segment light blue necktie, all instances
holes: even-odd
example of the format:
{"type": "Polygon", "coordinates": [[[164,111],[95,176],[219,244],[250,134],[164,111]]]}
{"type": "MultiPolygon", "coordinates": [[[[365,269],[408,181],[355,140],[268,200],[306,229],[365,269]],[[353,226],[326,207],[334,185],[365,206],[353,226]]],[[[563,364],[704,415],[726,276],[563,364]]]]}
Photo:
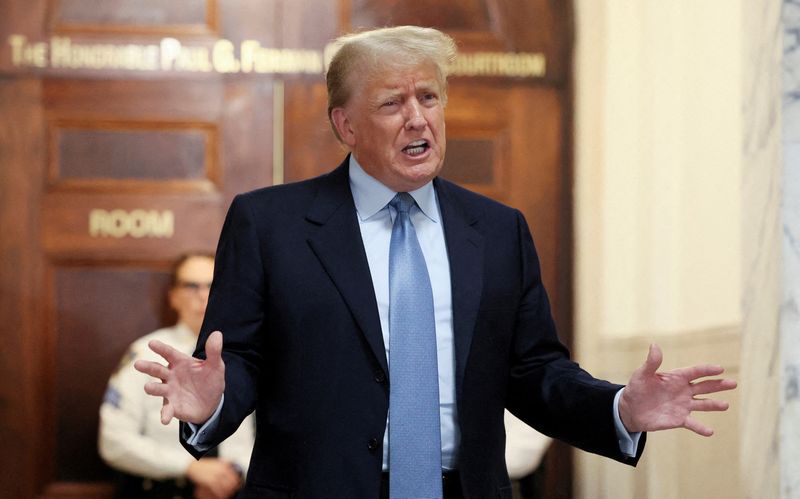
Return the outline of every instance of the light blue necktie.
{"type": "Polygon", "coordinates": [[[442,499],[441,446],[437,355],[433,295],[426,264],[408,211],[416,203],[408,193],[398,193],[389,204],[397,211],[392,231],[389,258],[390,401],[389,410],[389,447],[390,499],[442,499]]]}

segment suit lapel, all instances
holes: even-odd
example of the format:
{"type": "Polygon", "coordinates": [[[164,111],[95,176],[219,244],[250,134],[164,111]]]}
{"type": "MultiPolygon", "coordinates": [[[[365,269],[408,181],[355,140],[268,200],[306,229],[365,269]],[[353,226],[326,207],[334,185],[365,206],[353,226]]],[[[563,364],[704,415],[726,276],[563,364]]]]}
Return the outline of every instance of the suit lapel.
{"type": "Polygon", "coordinates": [[[339,167],[323,179],[318,194],[307,215],[307,221],[319,226],[319,230],[308,239],[308,243],[339,291],[361,330],[375,357],[388,375],[388,369],[375,294],[368,263],[362,240],[348,177],[348,160],[346,159],[339,167]]]}
{"type": "Polygon", "coordinates": [[[480,214],[468,210],[454,194],[451,184],[436,178],[435,184],[443,220],[446,244],[450,266],[452,297],[452,314],[456,362],[456,381],[458,398],[460,398],[466,364],[468,359],[481,297],[483,269],[484,238],[476,229],[480,214]]]}
{"type": "MultiPolygon", "coordinates": [[[[319,230],[308,239],[308,243],[341,294],[360,328],[375,357],[388,375],[388,368],[375,295],[370,272],[359,229],[347,171],[348,159],[322,180],[318,194],[307,215],[307,221],[319,226],[319,230]]],[[[475,228],[480,214],[469,211],[456,196],[450,184],[437,178],[434,182],[442,214],[445,238],[450,266],[457,391],[460,396],[466,364],[468,358],[481,297],[484,248],[484,238],[475,228]]]]}

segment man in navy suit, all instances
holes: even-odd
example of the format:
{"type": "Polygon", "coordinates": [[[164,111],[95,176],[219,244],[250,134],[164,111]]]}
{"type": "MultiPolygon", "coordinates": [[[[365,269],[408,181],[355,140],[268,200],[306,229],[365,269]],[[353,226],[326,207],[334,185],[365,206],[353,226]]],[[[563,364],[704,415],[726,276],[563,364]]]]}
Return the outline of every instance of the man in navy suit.
{"type": "Polygon", "coordinates": [[[517,211],[438,178],[446,148],[444,111],[447,100],[446,73],[455,56],[455,45],[447,35],[430,28],[395,27],[344,36],[328,72],[329,116],[335,135],[351,152],[333,172],[311,180],[244,193],[233,200],[220,237],[213,285],[196,357],[185,356],[160,342],[150,344],[169,363],[138,362],[136,368],[162,380],[146,385],[147,393],[164,398],[162,422],[180,418],[182,443],[196,458],[231,434],[249,412],[257,409],[257,436],[243,497],[344,498],[404,497],[391,482],[390,395],[395,382],[390,372],[390,242],[399,208],[389,202],[399,193],[408,193],[414,202],[408,211],[427,269],[432,298],[438,377],[438,430],[442,483],[434,498],[511,498],[511,489],[504,461],[504,407],[542,433],[634,466],[642,453],[646,431],[683,427],[709,437],[711,429],[691,418],[691,411],[726,411],[727,403],[695,396],[735,388],[734,380],[695,380],[723,373],[719,366],[703,365],[658,374],[662,354],[655,345],[625,388],[594,378],[575,364],[556,335],[534,245],[524,217],[517,211]]]}

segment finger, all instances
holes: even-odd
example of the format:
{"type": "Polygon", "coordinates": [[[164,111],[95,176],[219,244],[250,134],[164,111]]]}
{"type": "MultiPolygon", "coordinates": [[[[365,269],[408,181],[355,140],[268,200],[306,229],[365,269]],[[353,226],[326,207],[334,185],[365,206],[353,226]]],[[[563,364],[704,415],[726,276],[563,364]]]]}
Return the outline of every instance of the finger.
{"type": "Polygon", "coordinates": [[[164,358],[170,364],[175,362],[184,358],[188,358],[189,356],[158,340],[152,340],[147,344],[151,350],[164,358]]]}
{"type": "Polygon", "coordinates": [[[713,430],[709,427],[690,417],[687,417],[685,421],[683,426],[688,429],[702,436],[709,437],[713,435],[713,430]]]}
{"type": "Polygon", "coordinates": [[[694,399],[690,404],[690,411],[703,411],[707,412],[716,411],[726,411],[729,407],[728,402],[719,400],[707,399],[694,399]]]}
{"type": "Polygon", "coordinates": [[[161,421],[162,425],[168,425],[172,418],[174,414],[174,407],[170,404],[168,399],[164,398],[162,407],[161,412],[161,421]]]}
{"type": "Polygon", "coordinates": [[[684,377],[687,379],[692,380],[704,377],[713,376],[718,376],[724,372],[724,368],[718,365],[707,364],[703,365],[699,365],[681,368],[670,371],[673,374],[684,377]]]}
{"type": "Polygon", "coordinates": [[[238,477],[232,469],[228,469],[220,478],[220,482],[226,497],[231,495],[235,490],[238,483],[238,477]]]}
{"type": "Polygon", "coordinates": [[[650,346],[647,358],[645,362],[642,367],[643,374],[655,374],[661,364],[663,359],[663,355],[660,348],[657,344],[653,343],[650,346]]]}
{"type": "Polygon", "coordinates": [[[143,360],[138,360],[134,362],[134,368],[138,371],[160,379],[164,380],[167,378],[161,375],[169,372],[167,368],[161,364],[156,362],[143,360]]]}
{"type": "Polygon", "coordinates": [[[214,495],[219,498],[226,497],[226,488],[224,484],[219,480],[215,480],[214,482],[210,484],[210,488],[214,495]]]}
{"type": "Polygon", "coordinates": [[[195,496],[196,494],[196,499],[219,499],[219,496],[217,496],[212,492],[210,488],[207,487],[203,489],[198,493],[196,489],[195,496]]]}
{"type": "Polygon", "coordinates": [[[206,342],[205,346],[206,358],[209,363],[214,364],[221,363],[221,355],[223,343],[223,334],[219,331],[213,331],[210,335],[206,342]]]}
{"type": "MultiPolygon", "coordinates": [[[[146,373],[151,375],[150,376],[161,379],[163,381],[167,381],[170,375],[170,370],[165,366],[159,363],[155,362],[151,362],[147,367],[148,372],[146,373]]],[[[149,361],[136,361],[144,363],[149,361]]]]}
{"type": "Polygon", "coordinates": [[[144,387],[144,391],[149,395],[162,397],[166,397],[169,390],[168,385],[158,382],[147,382],[144,387]]]}
{"type": "Polygon", "coordinates": [[[706,394],[735,389],[737,385],[736,381],[729,379],[716,379],[714,380],[708,380],[697,382],[692,384],[692,394],[695,395],[706,394]]]}

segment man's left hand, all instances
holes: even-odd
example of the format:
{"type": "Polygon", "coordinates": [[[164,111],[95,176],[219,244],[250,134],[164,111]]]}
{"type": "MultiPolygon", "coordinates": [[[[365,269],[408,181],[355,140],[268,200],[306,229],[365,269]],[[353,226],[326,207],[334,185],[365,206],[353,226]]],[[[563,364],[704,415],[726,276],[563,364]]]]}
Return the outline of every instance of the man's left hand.
{"type": "Polygon", "coordinates": [[[628,384],[623,390],[619,403],[620,417],[628,432],[654,431],[682,427],[704,436],[710,436],[714,433],[711,428],[694,419],[691,415],[693,411],[726,411],[729,406],[727,402],[713,399],[699,398],[698,395],[710,394],[736,388],[736,381],[729,379],[714,379],[697,381],[701,378],[721,375],[725,370],[719,365],[701,365],[677,369],[665,372],[657,372],[663,357],[660,347],[652,344],[645,363],[633,373],[628,384]]]}

